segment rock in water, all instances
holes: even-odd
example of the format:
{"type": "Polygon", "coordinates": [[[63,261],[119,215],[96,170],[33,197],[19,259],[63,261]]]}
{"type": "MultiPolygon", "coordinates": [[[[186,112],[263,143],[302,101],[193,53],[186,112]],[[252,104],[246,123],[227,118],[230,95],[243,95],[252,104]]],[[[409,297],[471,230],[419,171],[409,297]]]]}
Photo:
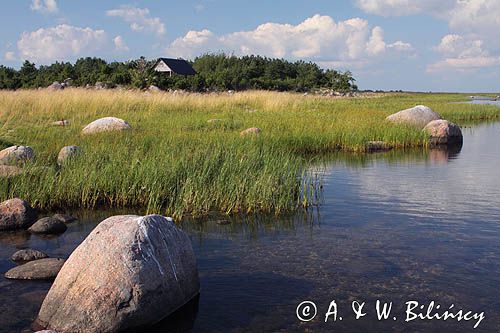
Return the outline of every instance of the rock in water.
{"type": "Polygon", "coordinates": [[[64,223],[70,223],[78,220],[77,218],[69,215],[63,214],[55,214],[54,213],[53,218],[58,220],[64,223]]]}
{"type": "Polygon", "coordinates": [[[66,224],[58,219],[51,217],[44,217],[35,223],[28,229],[31,233],[48,234],[57,234],[65,232],[67,228],[66,224]]]}
{"type": "Polygon", "coordinates": [[[75,156],[81,152],[81,148],[77,146],[64,146],[60,151],[58,155],[57,162],[60,165],[64,164],[65,162],[75,156]]]}
{"type": "Polygon", "coordinates": [[[131,129],[131,126],[125,121],[121,119],[113,117],[106,117],[94,121],[87,125],[82,131],[83,134],[90,134],[103,132],[114,131],[118,131],[131,129]]]}
{"type": "Polygon", "coordinates": [[[45,299],[38,315],[37,324],[44,328],[54,330],[60,333],[93,332],[119,332],[129,329],[148,326],[158,322],[185,304],[199,293],[199,281],[195,256],[188,236],[174,225],[173,220],[157,215],[141,216],[112,216],[101,222],[71,255],[56,279],[45,299]]]}
{"type": "Polygon", "coordinates": [[[430,122],[434,120],[438,120],[442,118],[428,106],[419,105],[412,108],[400,111],[387,117],[386,120],[395,123],[406,124],[422,128],[426,126],[430,122]]]}
{"type": "Polygon", "coordinates": [[[11,260],[17,262],[27,262],[35,260],[43,259],[48,257],[48,255],[40,251],[31,249],[24,249],[16,252],[11,256],[11,260]]]}
{"type": "Polygon", "coordinates": [[[430,138],[429,138],[431,145],[459,144],[463,142],[463,136],[461,130],[459,126],[446,120],[436,120],[432,121],[425,126],[424,130],[429,134],[430,138]]]}
{"type": "Polygon", "coordinates": [[[25,201],[17,198],[14,198],[0,203],[0,231],[5,230],[9,230],[24,229],[29,227],[35,222],[37,215],[36,211],[25,201]]]}
{"type": "Polygon", "coordinates": [[[32,148],[28,146],[12,146],[0,151],[0,164],[14,164],[28,160],[34,157],[34,152],[32,148]]]}
{"type": "Polygon", "coordinates": [[[53,258],[47,258],[31,261],[23,265],[15,267],[5,273],[5,277],[9,279],[32,280],[50,280],[56,277],[63,266],[65,261],[63,259],[53,258]]]}
{"type": "Polygon", "coordinates": [[[241,136],[254,135],[259,135],[261,133],[261,129],[260,128],[252,127],[253,128],[249,128],[241,132],[240,133],[241,136]]]}

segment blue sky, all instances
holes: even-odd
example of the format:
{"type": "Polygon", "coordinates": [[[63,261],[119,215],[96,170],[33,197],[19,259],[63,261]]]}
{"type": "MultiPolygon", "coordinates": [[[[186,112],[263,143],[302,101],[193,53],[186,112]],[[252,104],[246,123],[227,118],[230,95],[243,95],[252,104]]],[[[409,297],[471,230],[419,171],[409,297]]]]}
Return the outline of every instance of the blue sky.
{"type": "Polygon", "coordinates": [[[161,56],[192,58],[203,53],[222,51],[239,55],[256,54],[293,60],[299,59],[317,62],[321,67],[353,71],[361,89],[484,92],[500,91],[500,39],[495,35],[500,28],[500,0],[312,0],[308,1],[280,0],[268,1],[212,0],[159,1],[31,0],[4,1],[0,15],[2,26],[0,33],[0,64],[18,68],[25,58],[38,64],[48,64],[56,61],[72,61],[83,56],[96,56],[111,60],[128,60],[142,55],[152,59],[161,56]]]}

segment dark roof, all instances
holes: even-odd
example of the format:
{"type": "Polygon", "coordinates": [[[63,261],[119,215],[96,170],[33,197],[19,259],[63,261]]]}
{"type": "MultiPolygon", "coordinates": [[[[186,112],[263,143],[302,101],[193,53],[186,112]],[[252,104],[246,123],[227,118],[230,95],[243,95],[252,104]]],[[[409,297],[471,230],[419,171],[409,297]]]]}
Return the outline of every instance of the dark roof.
{"type": "Polygon", "coordinates": [[[159,58],[156,64],[158,64],[159,61],[163,61],[174,73],[181,75],[194,75],[197,73],[196,72],[192,67],[186,60],[180,59],[163,58],[159,58]]]}

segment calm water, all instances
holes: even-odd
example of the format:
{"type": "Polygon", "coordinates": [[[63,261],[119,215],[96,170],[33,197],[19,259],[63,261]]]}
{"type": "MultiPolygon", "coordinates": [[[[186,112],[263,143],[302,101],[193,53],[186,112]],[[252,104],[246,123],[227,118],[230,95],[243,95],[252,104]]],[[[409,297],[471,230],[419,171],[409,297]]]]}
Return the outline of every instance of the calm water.
{"type": "MultiPolygon", "coordinates": [[[[460,151],[400,152],[357,156],[338,154],[311,168],[311,172],[323,177],[324,192],[321,206],[307,213],[277,219],[269,217],[231,219],[231,224],[222,226],[213,221],[185,221],[181,227],[190,234],[198,260],[202,289],[200,299],[152,332],[358,332],[362,331],[379,332],[472,332],[475,321],[416,321],[404,323],[404,302],[411,300],[426,302],[434,300],[446,309],[453,303],[456,309],[484,311],[486,317],[476,331],[499,332],[500,325],[500,124],[487,124],[464,129],[464,145],[460,151]],[[315,301],[319,314],[312,322],[302,323],[295,316],[296,306],[304,300],[315,301]],[[373,312],[376,299],[394,302],[391,320],[378,322],[373,312]],[[324,323],[324,315],[332,299],[337,302],[342,321],[324,323]],[[365,301],[366,316],[356,321],[350,307],[352,300],[365,301]]],[[[0,274],[14,266],[7,258],[17,249],[29,247],[43,250],[52,256],[67,257],[101,219],[113,214],[76,212],[81,221],[71,225],[66,233],[56,238],[42,238],[22,233],[0,233],[0,274]]],[[[18,332],[30,326],[49,287],[50,283],[9,281],[0,277],[0,332],[18,332]]]]}

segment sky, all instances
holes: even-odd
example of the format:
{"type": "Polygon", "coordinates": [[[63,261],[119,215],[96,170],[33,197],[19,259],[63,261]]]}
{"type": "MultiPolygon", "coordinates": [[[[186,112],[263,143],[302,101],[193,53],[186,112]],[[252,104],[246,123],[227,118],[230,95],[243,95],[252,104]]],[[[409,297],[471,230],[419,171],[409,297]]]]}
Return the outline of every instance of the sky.
{"type": "Polygon", "coordinates": [[[277,0],[270,1],[252,0],[185,0],[181,1],[113,0],[104,1],[88,0],[3,0],[0,15],[0,65],[18,68],[25,59],[40,65],[61,61],[74,61],[80,57],[95,56],[111,61],[123,61],[144,56],[149,59],[168,57],[191,59],[205,53],[225,52],[237,55],[255,54],[294,61],[301,60],[317,62],[321,67],[352,71],[360,89],[467,92],[500,92],[500,0],[277,0]]]}

